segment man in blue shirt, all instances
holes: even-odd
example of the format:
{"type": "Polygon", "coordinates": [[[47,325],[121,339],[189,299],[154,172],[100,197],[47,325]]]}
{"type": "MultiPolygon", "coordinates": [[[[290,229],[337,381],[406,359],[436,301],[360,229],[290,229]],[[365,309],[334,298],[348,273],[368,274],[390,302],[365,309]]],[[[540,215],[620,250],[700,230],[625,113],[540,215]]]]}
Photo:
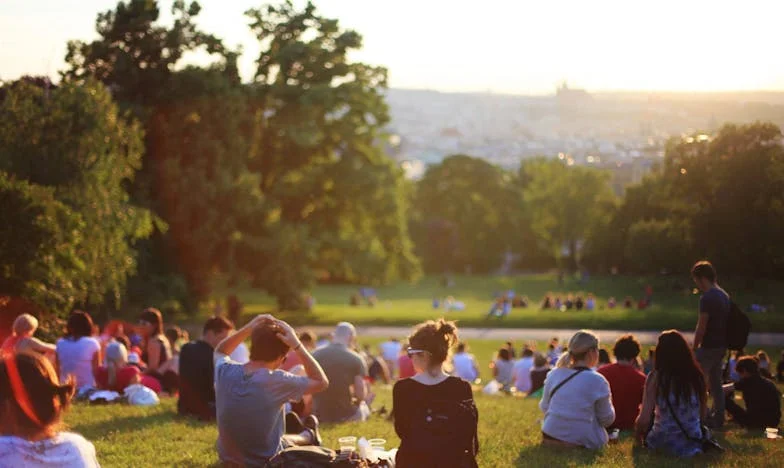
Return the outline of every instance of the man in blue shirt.
{"type": "Polygon", "coordinates": [[[722,372],[723,360],[727,350],[727,324],[730,308],[730,296],[716,282],[716,271],[709,261],[700,261],[694,265],[691,272],[693,280],[702,293],[699,304],[699,315],[693,344],[697,359],[709,383],[709,390],[713,400],[713,410],[706,423],[709,427],[720,428],[724,425],[725,411],[724,392],[722,386],[722,372]]]}

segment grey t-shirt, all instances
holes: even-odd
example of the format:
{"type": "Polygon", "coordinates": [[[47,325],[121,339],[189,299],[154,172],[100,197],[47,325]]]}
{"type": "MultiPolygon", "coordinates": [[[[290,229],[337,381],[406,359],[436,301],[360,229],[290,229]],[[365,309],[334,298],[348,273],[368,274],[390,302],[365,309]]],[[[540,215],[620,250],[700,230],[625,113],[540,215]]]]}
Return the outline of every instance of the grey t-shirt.
{"type": "Polygon", "coordinates": [[[352,404],[352,394],[349,387],[354,385],[355,376],[367,377],[368,373],[366,362],[357,354],[344,345],[334,343],[317,350],[312,354],[316,361],[320,364],[329,380],[330,384],[327,390],[314,395],[314,412],[322,422],[340,422],[350,418],[356,413],[357,407],[352,404]]]}
{"type": "Polygon", "coordinates": [[[284,449],[281,439],[284,433],[284,404],[289,401],[295,401],[301,399],[309,383],[309,378],[294,375],[281,370],[260,369],[250,373],[246,373],[243,365],[232,361],[226,355],[215,353],[215,377],[217,424],[219,432],[217,450],[221,461],[248,466],[263,466],[267,459],[284,449]]]}
{"type": "Polygon", "coordinates": [[[701,296],[699,304],[699,312],[708,314],[708,321],[705,334],[702,343],[702,347],[710,349],[717,348],[726,348],[727,323],[730,309],[730,301],[729,296],[724,290],[717,286],[715,286],[707,291],[701,296]]]}

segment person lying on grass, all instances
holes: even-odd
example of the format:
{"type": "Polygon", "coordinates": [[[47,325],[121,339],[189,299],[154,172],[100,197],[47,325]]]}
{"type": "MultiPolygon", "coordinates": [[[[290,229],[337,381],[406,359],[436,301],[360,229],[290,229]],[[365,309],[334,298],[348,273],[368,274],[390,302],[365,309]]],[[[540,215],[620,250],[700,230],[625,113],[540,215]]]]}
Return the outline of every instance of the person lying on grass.
{"type": "Polygon", "coordinates": [[[79,434],[62,431],[61,424],[62,418],[75,391],[73,377],[64,384],[60,384],[56,373],[50,362],[39,355],[4,353],[0,362],[0,427],[2,431],[0,438],[0,466],[40,468],[51,467],[67,467],[90,468],[99,466],[94,446],[79,434]]]}
{"type": "Polygon", "coordinates": [[[233,466],[263,466],[272,457],[287,447],[306,445],[321,445],[317,419],[311,415],[301,422],[294,414],[284,415],[284,406],[287,402],[300,400],[304,395],[321,392],[329,386],[329,382],[323,370],[303,345],[290,325],[269,315],[259,315],[235,333],[222,340],[216,347],[214,351],[216,403],[218,434],[217,451],[222,464],[233,466]],[[290,350],[297,351],[307,376],[297,376],[279,369],[290,350]],[[250,361],[244,365],[231,361],[229,356],[237,346],[250,336],[251,342],[250,361]],[[298,427],[285,427],[286,420],[298,427]],[[284,434],[284,430],[295,433],[284,434]]]}

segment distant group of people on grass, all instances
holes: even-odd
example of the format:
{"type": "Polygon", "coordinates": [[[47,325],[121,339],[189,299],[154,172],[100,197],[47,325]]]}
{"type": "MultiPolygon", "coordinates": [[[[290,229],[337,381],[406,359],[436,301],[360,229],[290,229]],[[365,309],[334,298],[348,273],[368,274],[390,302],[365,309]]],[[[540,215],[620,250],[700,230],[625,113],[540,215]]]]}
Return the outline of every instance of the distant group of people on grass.
{"type": "MultiPolygon", "coordinates": [[[[30,316],[20,316],[14,324],[14,334],[3,343],[0,367],[0,461],[11,466],[98,466],[93,445],[81,436],[60,430],[60,421],[77,391],[95,386],[115,390],[137,384],[178,395],[177,413],[217,423],[217,452],[222,463],[231,466],[263,466],[287,448],[321,444],[320,423],[361,422],[384,409],[374,408],[373,382],[394,382],[391,417],[401,442],[396,454],[397,467],[476,466],[478,413],[471,384],[479,377],[479,366],[465,343],[459,342],[456,324],[443,319],[417,324],[405,344],[393,338],[381,345],[379,355],[358,346],[355,326],[343,321],[336,326],[327,344],[308,331],[297,334],[289,324],[270,315],[259,315],[237,331],[226,317],[213,317],[204,322],[201,338],[181,345],[185,335],[173,328],[166,334],[159,310],[145,309],[129,339],[117,326],[98,339],[89,314],[77,311],[69,317],[66,335],[53,346],[31,337],[38,323],[30,316]],[[171,385],[168,372],[176,374],[176,383],[171,385]],[[130,353],[138,353],[138,361],[131,362],[130,353]],[[251,349],[241,350],[249,340],[251,349]]],[[[704,425],[720,428],[727,412],[742,428],[778,427],[781,415],[781,395],[767,372],[771,366],[765,355],[736,355],[727,373],[734,381],[723,381],[730,304],[728,295],[716,284],[715,269],[702,261],[691,272],[701,292],[698,323],[692,347],[678,331],[663,331],[648,362],[639,362],[640,344],[631,334],[620,337],[613,347],[615,362],[601,356],[599,338],[585,330],[573,335],[563,350],[555,339],[544,355],[525,345],[518,361],[511,343],[501,348],[491,368],[502,390],[516,389],[541,398],[543,445],[600,449],[621,431],[632,431],[645,446],[685,458],[705,451],[712,438],[704,425]],[[736,404],[733,392],[742,392],[745,406],[736,404]],[[712,411],[708,406],[709,393],[714,401],[712,411]]],[[[784,367],[779,363],[776,374],[781,378],[784,367]]]]}

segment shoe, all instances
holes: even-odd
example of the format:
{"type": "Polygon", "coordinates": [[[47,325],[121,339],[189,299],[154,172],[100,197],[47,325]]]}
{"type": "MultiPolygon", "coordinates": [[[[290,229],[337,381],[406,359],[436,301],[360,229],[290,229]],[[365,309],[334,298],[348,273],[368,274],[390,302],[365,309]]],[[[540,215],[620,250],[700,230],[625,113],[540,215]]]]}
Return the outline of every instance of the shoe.
{"type": "Polygon", "coordinates": [[[323,442],[319,430],[319,423],[318,418],[314,415],[309,415],[303,419],[303,426],[311,433],[313,440],[313,445],[321,446],[323,442]]]}
{"type": "Polygon", "coordinates": [[[285,433],[290,434],[298,434],[305,430],[305,427],[302,421],[296,413],[292,412],[288,412],[285,416],[285,433]]]}

